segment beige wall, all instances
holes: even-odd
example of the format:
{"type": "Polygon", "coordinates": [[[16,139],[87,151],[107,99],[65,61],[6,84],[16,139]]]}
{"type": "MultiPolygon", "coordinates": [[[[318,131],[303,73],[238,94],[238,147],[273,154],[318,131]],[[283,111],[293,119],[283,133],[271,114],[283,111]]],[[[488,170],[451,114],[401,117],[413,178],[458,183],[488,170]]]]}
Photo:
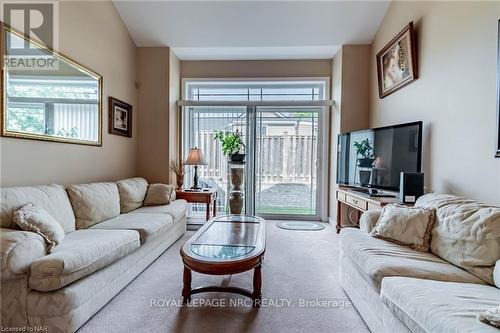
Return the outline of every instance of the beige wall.
{"type": "Polygon", "coordinates": [[[331,60],[326,59],[324,60],[266,60],[244,61],[182,61],[181,66],[181,76],[184,78],[221,78],[232,77],[236,78],[241,77],[267,78],[274,77],[330,77],[331,73],[331,60]]]}
{"type": "Polygon", "coordinates": [[[330,190],[329,201],[329,217],[334,220],[337,218],[336,213],[336,205],[335,190],[339,187],[336,183],[337,155],[337,135],[341,133],[363,129],[369,127],[369,117],[370,87],[368,79],[370,75],[370,45],[344,45],[337,53],[332,61],[332,98],[335,102],[332,112],[330,127],[330,153],[329,186],[330,190]]]}
{"type": "MultiPolygon", "coordinates": [[[[181,121],[179,112],[177,108],[177,101],[181,99],[181,77],[180,79],[181,62],[171,50],[170,55],[169,84],[169,160],[172,161],[182,159],[180,146],[181,142],[181,121]]],[[[170,176],[170,183],[175,184],[176,179],[174,174],[171,171],[170,176]]]]}
{"type": "Polygon", "coordinates": [[[175,179],[169,170],[169,162],[179,158],[180,133],[179,120],[176,103],[180,98],[180,61],[169,47],[138,47],[137,73],[139,89],[139,107],[141,111],[139,119],[139,134],[137,168],[138,175],[144,177],[151,182],[175,183],[175,179]]]}
{"type": "Polygon", "coordinates": [[[72,183],[111,180],[134,176],[136,172],[137,114],[137,98],[135,86],[136,48],[112,2],[85,2],[59,2],[59,47],[61,52],[102,75],[104,84],[103,95],[103,147],[96,147],[8,138],[0,138],[1,159],[0,164],[1,169],[0,186],[8,186],[53,183],[67,184],[72,183]],[[132,104],[134,112],[133,137],[130,138],[107,134],[108,95],[132,104]]]}
{"type": "Polygon", "coordinates": [[[346,45],[342,47],[342,87],[341,91],[342,95],[341,116],[341,122],[340,129],[342,133],[369,128],[369,119],[370,85],[369,81],[370,69],[370,45],[346,45]]]}
{"type": "Polygon", "coordinates": [[[425,123],[424,142],[424,168],[428,190],[451,193],[481,200],[493,204],[500,204],[500,159],[494,159],[496,108],[497,25],[500,14],[500,2],[402,2],[396,1],[391,4],[373,42],[371,61],[371,127],[421,120],[425,123]],[[383,99],[378,99],[375,55],[412,19],[416,25],[418,45],[419,79],[406,87],[383,99]]]}
{"type": "Polygon", "coordinates": [[[168,167],[169,163],[169,87],[170,49],[167,47],[139,47],[137,50],[138,57],[137,68],[137,74],[139,89],[139,100],[138,102],[140,111],[139,126],[139,141],[137,167],[138,175],[144,177],[151,182],[169,182],[169,171],[168,167]]]}

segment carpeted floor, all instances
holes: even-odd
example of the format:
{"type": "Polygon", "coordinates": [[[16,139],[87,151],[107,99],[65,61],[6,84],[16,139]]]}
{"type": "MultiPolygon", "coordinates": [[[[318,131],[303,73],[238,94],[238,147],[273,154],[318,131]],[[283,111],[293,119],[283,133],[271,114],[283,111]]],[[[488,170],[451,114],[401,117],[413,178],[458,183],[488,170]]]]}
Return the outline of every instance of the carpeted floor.
{"type": "MultiPolygon", "coordinates": [[[[180,295],[182,286],[182,264],[179,253],[180,246],[194,233],[189,231],[79,330],[80,333],[95,332],[224,332],[368,332],[367,328],[354,307],[349,301],[338,281],[339,269],[339,239],[331,225],[320,231],[291,231],[278,228],[273,221],[268,221],[266,255],[263,266],[263,302],[267,302],[266,306],[256,309],[237,302],[246,298],[230,294],[209,293],[194,295],[194,306],[186,307],[177,306],[182,300],[180,295]]],[[[208,284],[220,284],[224,278],[193,273],[193,287],[208,284]]],[[[231,284],[251,288],[252,272],[232,276],[231,284]]]]}

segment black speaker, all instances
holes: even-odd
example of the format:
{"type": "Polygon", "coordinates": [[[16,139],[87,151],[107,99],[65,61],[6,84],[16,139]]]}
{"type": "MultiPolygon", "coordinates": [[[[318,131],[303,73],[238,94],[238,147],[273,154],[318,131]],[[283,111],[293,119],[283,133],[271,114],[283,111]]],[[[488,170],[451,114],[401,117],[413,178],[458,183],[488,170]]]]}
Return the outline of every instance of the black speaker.
{"type": "Polygon", "coordinates": [[[424,194],[424,173],[408,172],[400,172],[400,186],[399,199],[401,203],[415,203],[418,198],[424,194]]]}

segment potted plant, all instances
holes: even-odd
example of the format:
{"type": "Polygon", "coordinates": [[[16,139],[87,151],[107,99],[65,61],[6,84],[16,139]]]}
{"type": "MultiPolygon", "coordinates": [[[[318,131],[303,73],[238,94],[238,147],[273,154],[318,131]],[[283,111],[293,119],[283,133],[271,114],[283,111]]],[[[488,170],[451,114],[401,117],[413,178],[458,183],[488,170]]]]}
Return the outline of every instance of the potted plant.
{"type": "Polygon", "coordinates": [[[214,140],[219,140],[221,143],[223,155],[228,155],[231,162],[238,163],[243,163],[245,159],[245,154],[241,153],[240,154],[240,150],[245,147],[242,138],[242,133],[237,130],[235,132],[223,131],[217,131],[215,134],[214,140]]]}
{"type": "Polygon", "coordinates": [[[368,138],[359,142],[357,141],[354,142],[354,147],[356,151],[357,157],[358,166],[368,168],[372,167],[375,160],[373,152],[373,148],[371,143],[368,138]]]}
{"type": "Polygon", "coordinates": [[[366,139],[359,142],[355,141],[354,143],[354,147],[356,151],[357,157],[357,163],[360,168],[359,173],[360,181],[361,185],[369,185],[372,172],[371,169],[375,160],[373,152],[373,148],[371,143],[369,139],[366,139]],[[364,167],[365,169],[360,169],[364,167]],[[370,168],[368,170],[365,168],[370,168]]]}
{"type": "Polygon", "coordinates": [[[171,161],[170,164],[170,170],[176,175],[176,179],[177,189],[182,189],[184,181],[185,169],[185,167],[182,162],[178,161],[171,161]]]}

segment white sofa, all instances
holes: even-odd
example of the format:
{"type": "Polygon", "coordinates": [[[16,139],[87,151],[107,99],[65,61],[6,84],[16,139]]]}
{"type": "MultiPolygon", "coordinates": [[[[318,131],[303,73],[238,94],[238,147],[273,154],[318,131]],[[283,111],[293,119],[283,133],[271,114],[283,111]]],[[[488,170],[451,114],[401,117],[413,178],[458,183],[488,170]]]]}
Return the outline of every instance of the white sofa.
{"type": "Polygon", "coordinates": [[[427,253],[419,252],[407,247],[373,237],[369,234],[380,215],[380,211],[368,211],[363,214],[360,221],[360,229],[346,228],[341,231],[341,262],[340,283],[372,332],[413,332],[417,333],[454,332],[500,332],[492,326],[479,322],[477,318],[478,314],[500,304],[500,208],[486,206],[474,201],[443,194],[426,194],[417,201],[416,206],[436,208],[436,221],[432,230],[431,252],[427,253]],[[479,261],[470,259],[471,255],[478,255],[479,261]],[[488,218],[488,231],[482,222],[488,218]]]}
{"type": "Polygon", "coordinates": [[[0,215],[1,219],[0,243],[1,279],[1,329],[14,327],[27,329],[47,325],[49,332],[74,332],[90,318],[178,239],[186,232],[186,204],[185,200],[175,200],[168,205],[142,207],[120,215],[120,210],[127,206],[125,200],[135,200],[135,206],[140,206],[145,195],[144,179],[136,178],[122,181],[128,194],[118,190],[117,183],[96,183],[70,186],[67,190],[59,185],[5,188],[1,189],[0,215]],[[44,240],[37,233],[21,231],[12,223],[12,212],[30,202],[41,206],[61,224],[66,233],[65,237],[52,253],[47,255],[44,240]]]}

